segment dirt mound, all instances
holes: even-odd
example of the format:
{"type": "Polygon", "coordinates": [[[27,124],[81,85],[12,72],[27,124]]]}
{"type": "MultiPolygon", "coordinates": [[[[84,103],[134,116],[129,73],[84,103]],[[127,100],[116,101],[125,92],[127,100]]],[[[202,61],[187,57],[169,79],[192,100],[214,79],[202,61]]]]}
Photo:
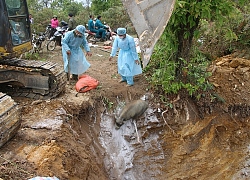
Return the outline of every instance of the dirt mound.
{"type": "Polygon", "coordinates": [[[216,93],[223,103],[224,110],[228,112],[232,111],[236,113],[242,117],[246,117],[250,115],[249,112],[250,99],[249,97],[250,93],[249,91],[250,83],[248,80],[250,76],[250,55],[248,51],[238,51],[232,54],[222,57],[213,62],[209,69],[210,72],[212,72],[212,75],[209,81],[214,85],[216,93]]]}
{"type": "MultiPolygon", "coordinates": [[[[61,179],[73,179],[77,177],[79,179],[84,179],[87,177],[90,179],[106,179],[104,167],[102,167],[102,163],[99,159],[98,154],[93,153],[90,149],[94,147],[91,144],[92,138],[88,134],[90,133],[88,127],[92,124],[90,120],[90,125],[84,121],[86,119],[79,119],[80,109],[88,109],[89,103],[84,104],[85,107],[74,108],[75,104],[65,103],[62,101],[53,100],[49,102],[44,101],[38,104],[30,106],[26,104],[23,108],[22,115],[23,113],[22,120],[23,120],[22,127],[13,140],[2,149],[1,158],[4,159],[14,159],[21,162],[29,163],[30,167],[23,169],[27,172],[34,172],[33,175],[48,176],[55,176],[61,179]]],[[[8,161],[2,161],[3,169],[8,170],[8,161]]],[[[17,177],[17,174],[13,173],[11,177],[17,177]]],[[[7,175],[1,177],[8,179],[7,175]]],[[[22,165],[20,169],[25,168],[22,165]]]]}

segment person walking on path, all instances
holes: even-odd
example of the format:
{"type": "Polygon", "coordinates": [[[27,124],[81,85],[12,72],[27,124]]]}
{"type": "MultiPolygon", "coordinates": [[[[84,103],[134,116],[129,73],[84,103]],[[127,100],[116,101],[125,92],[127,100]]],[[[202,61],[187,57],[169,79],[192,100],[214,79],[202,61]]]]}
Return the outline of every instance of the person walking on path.
{"type": "Polygon", "coordinates": [[[86,39],[84,35],[85,29],[86,28],[82,25],[78,25],[75,29],[66,33],[64,38],[62,40],[62,52],[64,64],[64,69],[67,74],[68,72],[68,64],[70,68],[69,70],[70,72],[73,76],[73,80],[78,80],[78,77],[86,71],[90,67],[90,63],[87,61],[82,49],[81,50],[81,46],[85,48],[84,49],[87,53],[86,52],[86,56],[91,56],[92,54],[89,47],[86,39]]]}
{"type": "Polygon", "coordinates": [[[112,50],[109,59],[110,62],[112,59],[116,54],[118,47],[120,50],[119,49],[118,60],[118,72],[121,76],[121,78],[120,82],[127,82],[127,86],[133,86],[134,84],[133,77],[142,73],[142,69],[140,63],[136,49],[136,44],[135,46],[134,38],[126,33],[126,29],[124,28],[118,28],[117,31],[117,35],[118,35],[115,39],[113,43],[112,50]]]}

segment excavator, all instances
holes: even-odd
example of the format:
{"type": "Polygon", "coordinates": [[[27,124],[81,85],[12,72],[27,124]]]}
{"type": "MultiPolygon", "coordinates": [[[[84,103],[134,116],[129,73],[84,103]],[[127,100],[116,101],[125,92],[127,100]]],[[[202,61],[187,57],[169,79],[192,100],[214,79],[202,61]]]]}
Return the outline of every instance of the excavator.
{"type": "MultiPolygon", "coordinates": [[[[11,97],[12,96],[20,96],[35,99],[42,99],[44,100],[56,97],[59,94],[64,90],[67,80],[66,75],[62,67],[57,64],[45,61],[25,60],[20,58],[22,54],[27,52],[32,49],[31,38],[31,33],[28,8],[26,0],[1,0],[0,4],[0,84],[1,82],[0,91],[0,147],[4,145],[7,141],[13,137],[18,130],[21,124],[20,113],[20,109],[11,97]]],[[[174,8],[175,0],[121,0],[133,24],[138,35],[143,67],[146,67],[153,52],[154,47],[157,41],[163,32],[168,22],[174,8]]]]}
{"type": "Polygon", "coordinates": [[[0,147],[8,141],[15,133],[19,128],[21,124],[20,113],[20,109],[11,97],[12,96],[18,96],[44,100],[56,97],[59,94],[64,91],[67,81],[67,76],[62,67],[57,64],[43,61],[27,60],[21,59],[20,56],[32,49],[30,24],[28,8],[26,0],[1,0],[0,3],[0,77],[0,122],[0,147]]]}

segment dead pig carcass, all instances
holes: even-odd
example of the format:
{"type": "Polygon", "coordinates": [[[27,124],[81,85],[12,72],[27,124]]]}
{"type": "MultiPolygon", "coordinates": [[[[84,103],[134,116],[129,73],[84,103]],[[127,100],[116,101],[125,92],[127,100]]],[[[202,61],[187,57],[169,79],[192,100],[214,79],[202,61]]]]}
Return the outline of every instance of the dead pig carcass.
{"type": "Polygon", "coordinates": [[[124,121],[131,119],[135,119],[141,116],[147,109],[149,105],[148,106],[148,102],[140,99],[131,102],[126,105],[125,106],[121,111],[121,112],[116,120],[116,129],[118,129],[122,126],[124,121]]]}

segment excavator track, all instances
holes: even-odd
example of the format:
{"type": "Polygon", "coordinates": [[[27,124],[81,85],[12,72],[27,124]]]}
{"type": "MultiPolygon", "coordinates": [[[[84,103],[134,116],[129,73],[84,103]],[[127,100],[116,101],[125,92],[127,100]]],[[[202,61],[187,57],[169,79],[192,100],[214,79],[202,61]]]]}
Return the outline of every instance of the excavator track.
{"type": "Polygon", "coordinates": [[[4,145],[7,141],[15,135],[19,128],[21,124],[20,111],[19,107],[18,106],[11,97],[5,94],[0,92],[0,147],[4,145]]]}
{"type": "Polygon", "coordinates": [[[66,74],[63,70],[62,66],[58,64],[50,62],[29,60],[17,59],[4,59],[6,60],[1,60],[0,64],[0,74],[1,86],[0,91],[14,97],[18,96],[30,98],[35,99],[40,99],[44,100],[54,98],[66,89],[65,88],[67,82],[67,78],[66,74]]]}

